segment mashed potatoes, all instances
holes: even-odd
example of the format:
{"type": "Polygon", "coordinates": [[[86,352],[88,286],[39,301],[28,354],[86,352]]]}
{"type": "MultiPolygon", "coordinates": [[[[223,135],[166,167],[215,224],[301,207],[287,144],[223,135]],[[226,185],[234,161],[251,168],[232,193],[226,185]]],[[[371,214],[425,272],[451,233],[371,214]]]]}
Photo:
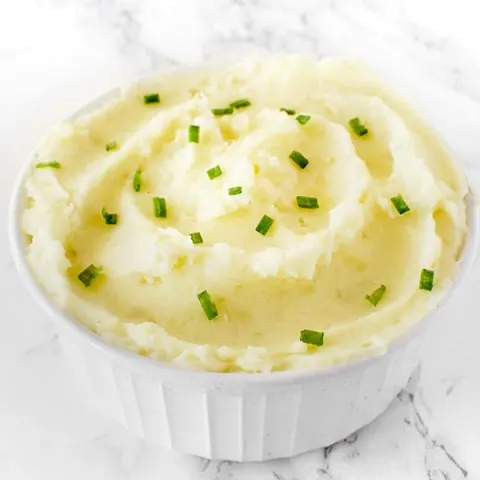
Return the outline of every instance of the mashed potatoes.
{"type": "Polygon", "coordinates": [[[133,86],[105,106],[70,123],[58,126],[41,144],[26,184],[27,204],[22,223],[28,239],[27,257],[34,273],[48,294],[68,313],[111,342],[162,361],[203,370],[260,372],[329,365],[384,351],[387,344],[436,305],[451,280],[466,233],[466,183],[437,139],[422,121],[366,68],[349,62],[329,59],[317,63],[306,59],[291,57],[246,61],[224,68],[168,75],[133,86]],[[301,338],[301,330],[313,330],[301,338]],[[418,288],[423,270],[423,288],[418,288]]]}

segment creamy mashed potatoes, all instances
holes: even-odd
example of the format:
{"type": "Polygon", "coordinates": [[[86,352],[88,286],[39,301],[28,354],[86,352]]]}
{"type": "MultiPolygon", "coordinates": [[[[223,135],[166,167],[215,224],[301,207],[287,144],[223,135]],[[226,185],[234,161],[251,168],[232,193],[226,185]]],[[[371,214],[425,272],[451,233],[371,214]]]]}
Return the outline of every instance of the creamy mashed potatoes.
{"type": "Polygon", "coordinates": [[[465,181],[431,130],[369,70],[355,63],[330,59],[319,62],[293,57],[245,61],[228,67],[168,75],[133,86],[99,110],[54,129],[41,145],[26,184],[27,203],[22,222],[28,239],[27,260],[45,291],[69,314],[109,341],[161,361],[203,370],[260,372],[329,365],[384,351],[387,344],[436,305],[451,280],[467,231],[465,196],[468,190],[465,181]],[[306,329],[320,333],[324,332],[324,346],[301,342],[300,331],[306,329]],[[423,269],[434,272],[433,284],[423,275],[424,289],[418,287],[423,269]]]}

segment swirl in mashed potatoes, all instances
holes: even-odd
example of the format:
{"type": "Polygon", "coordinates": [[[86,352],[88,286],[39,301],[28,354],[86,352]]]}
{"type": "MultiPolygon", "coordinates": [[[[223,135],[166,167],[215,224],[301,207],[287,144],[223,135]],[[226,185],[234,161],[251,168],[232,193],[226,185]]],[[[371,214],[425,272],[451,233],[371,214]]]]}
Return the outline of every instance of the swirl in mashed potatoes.
{"type": "Polygon", "coordinates": [[[330,58],[320,62],[294,57],[242,61],[229,67],[167,74],[132,86],[98,110],[55,128],[41,143],[33,166],[26,183],[27,204],[22,223],[28,238],[27,257],[33,271],[46,292],[69,314],[109,341],[164,362],[205,370],[260,372],[330,365],[385,351],[386,346],[437,304],[451,280],[467,233],[466,204],[467,184],[437,138],[416,114],[369,70],[355,63],[330,58]],[[298,340],[302,329],[324,332],[324,346],[313,346],[298,340]],[[103,272],[86,285],[78,276],[88,265],[100,266],[103,272]],[[217,313],[210,321],[197,295],[206,290],[217,313]],[[434,272],[433,291],[418,288],[423,268],[434,272]],[[299,208],[298,195],[314,199],[318,208],[299,208]],[[400,214],[391,199],[400,195],[410,211],[400,214]],[[256,229],[264,214],[274,221],[261,235],[256,229]],[[376,305],[366,298],[382,286],[386,287],[376,305]],[[290,157],[298,151],[309,163],[304,169],[290,157]],[[245,98],[251,104],[229,110],[230,103],[245,98]],[[350,121],[354,118],[369,133],[355,131],[350,121]],[[194,243],[190,234],[199,232],[203,241],[194,243]],[[197,126],[198,144],[192,136],[191,125],[197,126]],[[165,202],[154,208],[154,196],[165,202]],[[219,167],[218,177],[206,172],[219,167]],[[105,221],[112,212],[117,222],[105,221]]]}

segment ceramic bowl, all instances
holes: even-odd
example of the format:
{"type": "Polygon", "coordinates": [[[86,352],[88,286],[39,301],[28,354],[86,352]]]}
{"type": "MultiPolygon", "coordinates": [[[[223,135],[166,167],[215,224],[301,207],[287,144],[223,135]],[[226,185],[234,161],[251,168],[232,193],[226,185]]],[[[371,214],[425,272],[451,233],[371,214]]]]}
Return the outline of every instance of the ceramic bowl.
{"type": "MultiPolygon", "coordinates": [[[[140,356],[109,344],[58,308],[43,291],[34,278],[25,258],[25,242],[20,219],[24,206],[24,181],[30,165],[30,161],[21,173],[12,198],[10,216],[10,239],[15,264],[28,290],[42,308],[48,312],[57,326],[65,357],[71,362],[72,372],[95,405],[139,436],[173,450],[209,458],[242,461],[257,461],[292,456],[337,442],[370,422],[385,410],[392,400],[406,384],[419,362],[424,338],[441,305],[432,311],[421,321],[391,343],[385,354],[317,371],[288,371],[265,374],[215,373],[187,370],[140,356]]],[[[467,198],[469,227],[469,235],[461,256],[454,284],[443,298],[442,305],[460,282],[473,261],[478,229],[477,208],[470,192],[467,198]]],[[[93,110],[120,94],[117,88],[99,97],[72,115],[70,120],[93,110]]],[[[152,74],[139,81],[151,78],[152,74]]]]}

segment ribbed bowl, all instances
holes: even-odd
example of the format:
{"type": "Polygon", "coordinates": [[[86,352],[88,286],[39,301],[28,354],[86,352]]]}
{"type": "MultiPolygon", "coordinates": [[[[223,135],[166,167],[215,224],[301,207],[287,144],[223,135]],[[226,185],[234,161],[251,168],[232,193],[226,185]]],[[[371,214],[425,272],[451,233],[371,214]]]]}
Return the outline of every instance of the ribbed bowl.
{"type": "MultiPolygon", "coordinates": [[[[20,217],[24,207],[23,183],[30,165],[26,165],[15,187],[10,211],[10,235],[12,252],[17,268],[29,291],[57,324],[64,351],[72,366],[73,374],[95,405],[139,436],[171,449],[208,458],[244,461],[257,461],[290,456],[334,443],[354,432],[378,416],[405,385],[418,363],[425,334],[439,307],[391,344],[386,354],[345,365],[312,372],[280,372],[268,374],[216,373],[189,371],[141,357],[108,344],[83,326],[63,313],[47,296],[35,281],[25,260],[25,244],[21,229],[20,217]]],[[[471,192],[468,199],[470,233],[463,252],[454,286],[458,285],[472,263],[476,248],[478,224],[477,209],[471,192]]],[[[76,112],[71,119],[94,109],[118,95],[118,89],[103,95],[76,112]]]]}

